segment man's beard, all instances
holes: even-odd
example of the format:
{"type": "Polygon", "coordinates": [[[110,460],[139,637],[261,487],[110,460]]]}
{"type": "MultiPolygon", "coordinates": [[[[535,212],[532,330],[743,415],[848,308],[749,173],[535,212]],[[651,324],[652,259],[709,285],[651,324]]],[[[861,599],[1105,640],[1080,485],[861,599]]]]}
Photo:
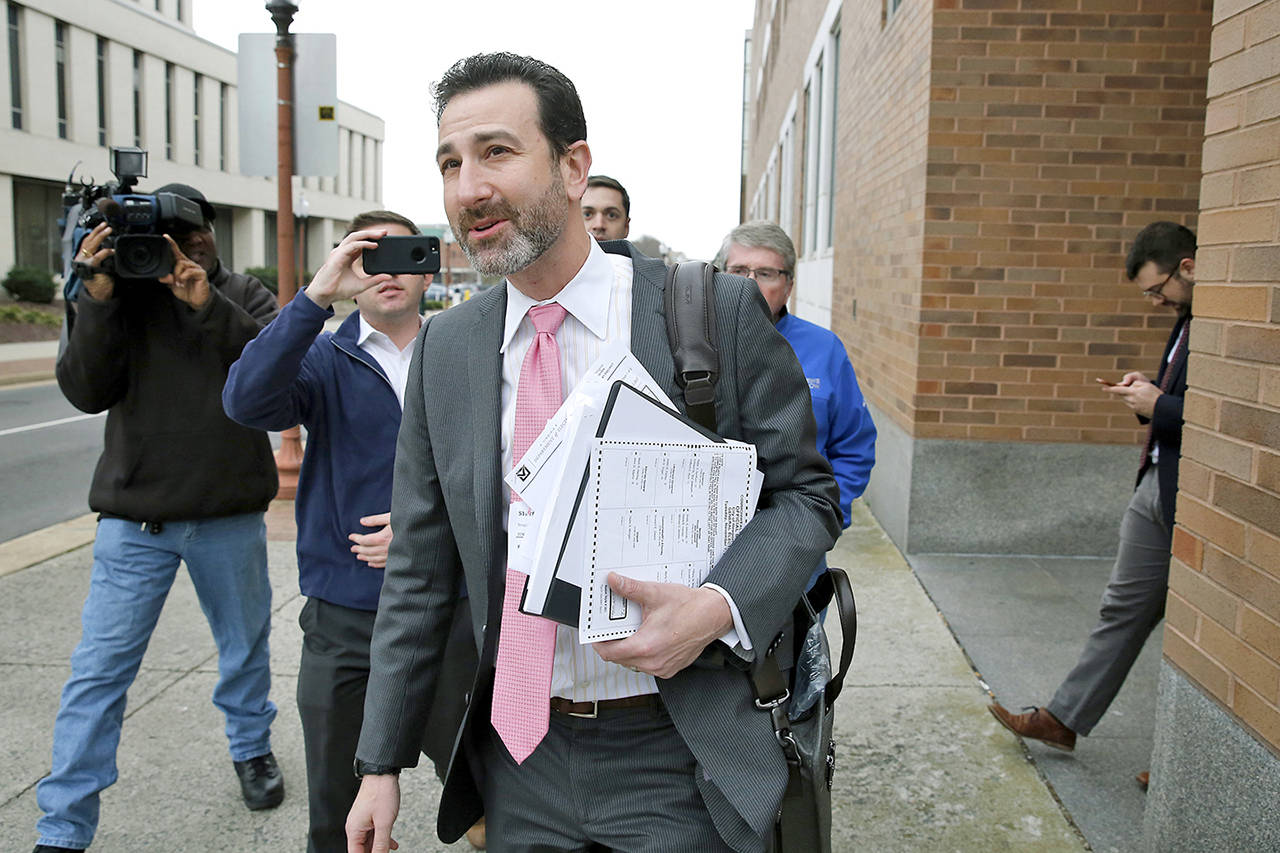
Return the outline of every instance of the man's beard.
{"type": "Polygon", "coordinates": [[[506,276],[527,268],[553,246],[563,232],[566,220],[568,204],[562,179],[557,170],[553,172],[553,179],[547,190],[528,208],[517,210],[504,201],[498,201],[480,208],[465,208],[459,211],[458,222],[451,226],[456,240],[478,274],[489,276],[506,276]],[[500,239],[491,246],[473,246],[467,234],[473,223],[489,217],[509,220],[512,233],[507,235],[504,242],[500,239]]]}

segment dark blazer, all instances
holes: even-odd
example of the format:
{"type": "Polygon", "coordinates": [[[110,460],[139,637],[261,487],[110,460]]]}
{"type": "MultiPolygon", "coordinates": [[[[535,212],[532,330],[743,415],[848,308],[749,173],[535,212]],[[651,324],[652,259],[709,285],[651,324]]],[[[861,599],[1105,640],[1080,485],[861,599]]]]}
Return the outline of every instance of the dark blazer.
{"type": "MultiPolygon", "coordinates": [[[[1151,418],[1137,417],[1142,424],[1153,424],[1153,437],[1159,449],[1157,469],[1162,510],[1167,529],[1172,532],[1174,524],[1182,432],[1184,399],[1187,386],[1187,370],[1189,347],[1183,347],[1181,358],[1169,363],[1169,356],[1185,325],[1190,336],[1191,315],[1179,318],[1171,332],[1162,356],[1155,384],[1159,386],[1163,383],[1166,372],[1172,371],[1169,389],[1158,398],[1151,418]]],[[[1142,460],[1137,479],[1138,483],[1150,464],[1149,457],[1142,460]]]]}
{"type": "MultiPolygon", "coordinates": [[[[480,815],[483,772],[474,742],[487,731],[504,576],[505,538],[500,514],[507,495],[500,472],[501,343],[506,302],[505,284],[432,318],[418,335],[397,451],[392,513],[395,530],[371,650],[372,667],[358,757],[372,764],[406,767],[416,764],[422,730],[439,670],[445,634],[461,582],[469,587],[480,664],[442,797],[437,828],[442,841],[455,841],[480,815]]],[[[815,430],[806,380],[790,347],[773,327],[758,288],[748,280],[720,274],[716,282],[721,373],[716,396],[719,433],[755,444],[765,480],[758,513],[725,553],[708,578],[734,597],[756,652],[762,652],[781,629],[818,561],[841,530],[837,488],[827,464],[815,450],[815,430]]],[[[676,727],[697,759],[696,779],[719,832],[734,850],[758,849],[785,787],[786,767],[767,715],[755,709],[748,679],[738,667],[698,663],[658,685],[676,727]]],[[[621,241],[603,244],[606,251],[631,255],[634,263],[631,351],[681,407],[663,311],[664,265],[621,241]]]]}

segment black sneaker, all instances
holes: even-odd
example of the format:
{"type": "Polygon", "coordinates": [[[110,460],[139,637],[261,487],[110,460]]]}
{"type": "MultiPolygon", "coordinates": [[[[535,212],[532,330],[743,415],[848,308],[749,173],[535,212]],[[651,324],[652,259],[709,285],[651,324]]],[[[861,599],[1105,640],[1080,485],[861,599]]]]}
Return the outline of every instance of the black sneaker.
{"type": "Polygon", "coordinates": [[[67,848],[48,845],[36,845],[32,853],[83,853],[83,848],[67,848]]]}
{"type": "Polygon", "coordinates": [[[284,784],[282,775],[273,754],[269,753],[243,761],[233,762],[241,787],[243,799],[250,810],[259,810],[273,808],[281,804],[284,797],[284,784]]]}

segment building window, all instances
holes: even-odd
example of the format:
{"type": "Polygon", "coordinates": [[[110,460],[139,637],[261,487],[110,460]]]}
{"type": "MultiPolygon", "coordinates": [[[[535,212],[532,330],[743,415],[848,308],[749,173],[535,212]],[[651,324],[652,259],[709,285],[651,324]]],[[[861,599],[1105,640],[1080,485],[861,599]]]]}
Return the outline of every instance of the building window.
{"type": "Polygon", "coordinates": [[[177,0],[176,5],[176,17],[180,22],[183,18],[183,4],[182,0],[177,0]]]}
{"type": "Polygon", "coordinates": [[[25,180],[14,178],[13,183],[13,208],[16,264],[46,269],[53,273],[61,273],[61,231],[56,222],[62,214],[61,186],[53,182],[25,180]]]}
{"type": "Polygon", "coordinates": [[[884,0],[884,4],[882,14],[882,23],[887,23],[890,18],[895,14],[902,4],[904,0],[884,0]]]}
{"type": "Polygon", "coordinates": [[[11,101],[11,122],[14,129],[23,130],[22,66],[21,41],[20,25],[21,21],[21,11],[17,4],[9,3],[7,7],[8,15],[8,28],[11,101]]]}
{"type": "Polygon", "coordinates": [[[835,152],[837,127],[836,116],[836,81],[838,74],[839,44],[839,23],[827,34],[826,41],[811,70],[805,94],[805,123],[802,222],[802,254],[808,256],[831,248],[834,219],[835,152]]]}
{"type": "Polygon", "coordinates": [[[355,150],[357,143],[357,135],[353,132],[349,134],[348,156],[347,195],[350,197],[356,197],[355,170],[356,155],[355,150]]]}
{"type": "Polygon", "coordinates": [[[827,172],[826,193],[826,220],[825,227],[826,235],[825,248],[832,248],[834,240],[834,222],[836,171],[835,165],[838,137],[838,123],[836,119],[836,113],[838,105],[838,80],[840,49],[840,30],[838,22],[832,32],[829,50],[829,105],[823,105],[829,117],[827,124],[828,133],[826,141],[827,147],[823,159],[823,166],[827,172]]]}
{"type": "Polygon", "coordinates": [[[794,189],[794,180],[795,162],[794,158],[795,138],[795,117],[787,122],[780,146],[780,206],[777,224],[790,235],[793,229],[795,200],[794,189]]]}
{"type": "Polygon", "coordinates": [[[165,62],[165,159],[174,160],[174,139],[175,135],[174,118],[174,100],[175,94],[174,89],[175,67],[172,63],[165,62]]]}
{"type": "Polygon", "coordinates": [[[142,86],[143,82],[142,55],[140,51],[134,50],[132,57],[132,71],[133,143],[134,147],[142,147],[143,126],[142,111],[142,86]]]}
{"type": "Polygon", "coordinates": [[[108,112],[107,101],[107,39],[97,36],[96,45],[96,71],[97,93],[98,129],[98,144],[104,148],[107,144],[107,116],[108,112]]]}
{"type": "Polygon", "coordinates": [[[60,21],[55,21],[55,90],[57,114],[57,131],[59,138],[64,139],[68,137],[67,76],[66,72],[67,60],[67,23],[60,21]]]}
{"type": "Polygon", "coordinates": [[[225,82],[221,82],[219,96],[219,169],[224,172],[227,168],[226,157],[228,133],[228,86],[225,82]]]}
{"type": "Polygon", "coordinates": [[[193,88],[193,163],[198,167],[201,163],[201,128],[202,94],[203,76],[196,72],[193,76],[194,83],[193,88]]]}

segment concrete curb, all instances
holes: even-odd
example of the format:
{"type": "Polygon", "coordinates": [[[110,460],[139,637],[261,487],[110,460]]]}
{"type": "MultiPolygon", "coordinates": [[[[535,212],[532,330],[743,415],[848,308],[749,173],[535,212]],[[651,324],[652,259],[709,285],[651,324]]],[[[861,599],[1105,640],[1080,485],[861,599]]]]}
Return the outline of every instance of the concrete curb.
{"type": "Polygon", "coordinates": [[[89,513],[78,517],[16,538],[0,544],[0,577],[22,570],[85,545],[93,541],[96,531],[97,513],[89,513]]]}
{"type": "Polygon", "coordinates": [[[0,387],[36,382],[49,381],[55,379],[55,358],[38,358],[26,360],[5,362],[0,362],[0,387]]]}

